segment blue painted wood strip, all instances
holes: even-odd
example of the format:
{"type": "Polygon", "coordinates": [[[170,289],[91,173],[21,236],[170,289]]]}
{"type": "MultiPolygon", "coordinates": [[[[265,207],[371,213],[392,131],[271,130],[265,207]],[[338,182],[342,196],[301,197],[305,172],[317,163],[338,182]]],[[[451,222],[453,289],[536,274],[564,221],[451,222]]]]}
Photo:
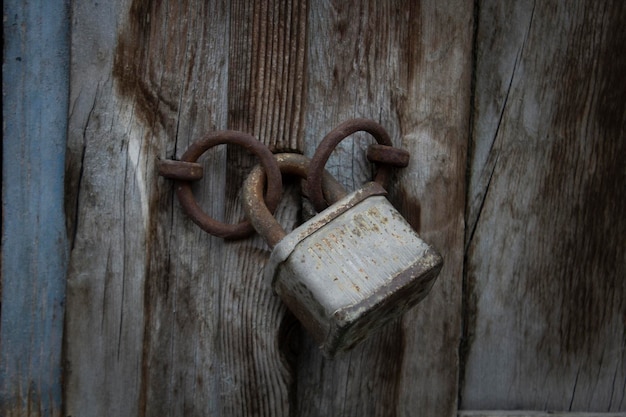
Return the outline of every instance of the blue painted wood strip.
{"type": "Polygon", "coordinates": [[[4,0],[3,120],[2,181],[2,283],[0,333],[0,415],[33,415],[56,416],[62,412],[62,347],[67,249],[63,202],[64,190],[64,170],[69,82],[69,3],[63,0],[42,0],[36,1],[4,0]]]}

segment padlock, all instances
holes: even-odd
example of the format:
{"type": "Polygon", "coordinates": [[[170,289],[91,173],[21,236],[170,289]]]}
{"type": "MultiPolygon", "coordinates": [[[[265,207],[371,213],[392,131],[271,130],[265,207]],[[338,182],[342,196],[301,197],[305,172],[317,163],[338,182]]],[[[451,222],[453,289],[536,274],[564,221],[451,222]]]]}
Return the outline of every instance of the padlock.
{"type": "MultiPolygon", "coordinates": [[[[430,290],[443,265],[443,259],[434,249],[424,242],[386,198],[386,190],[376,182],[370,182],[360,189],[347,195],[336,181],[326,173],[323,178],[323,188],[326,199],[335,203],[287,234],[266,208],[263,199],[265,175],[261,166],[254,168],[244,184],[244,207],[249,220],[273,249],[265,270],[266,279],[270,281],[274,290],[320,346],[323,353],[328,357],[350,349],[374,331],[405,312],[424,298],[430,290]]],[[[309,160],[300,154],[277,154],[276,158],[283,174],[294,174],[306,178],[309,160]]]]}

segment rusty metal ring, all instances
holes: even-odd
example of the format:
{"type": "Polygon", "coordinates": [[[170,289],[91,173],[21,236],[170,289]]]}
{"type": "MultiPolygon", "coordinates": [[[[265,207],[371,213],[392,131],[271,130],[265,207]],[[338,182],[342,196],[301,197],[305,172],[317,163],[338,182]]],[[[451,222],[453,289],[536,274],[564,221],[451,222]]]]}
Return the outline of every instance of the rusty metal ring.
{"type": "MultiPolygon", "coordinates": [[[[222,144],[233,144],[241,146],[258,157],[267,174],[268,181],[266,203],[271,213],[275,210],[282,196],[282,183],[281,172],[271,151],[262,143],[247,133],[229,130],[212,132],[208,134],[200,140],[193,143],[181,157],[181,161],[190,162],[196,162],[201,155],[212,147],[222,144]]],[[[205,214],[193,196],[190,181],[176,180],[176,192],[182,207],[189,217],[201,228],[210,234],[227,239],[237,239],[247,237],[253,233],[254,229],[250,222],[245,220],[237,224],[227,224],[216,220],[205,214]]]]}
{"type": "MultiPolygon", "coordinates": [[[[392,146],[391,138],[382,126],[372,120],[367,119],[357,118],[342,123],[326,135],[319,146],[310,162],[307,180],[307,190],[309,198],[318,212],[324,210],[328,205],[323,196],[322,185],[322,174],[325,165],[334,149],[342,140],[359,131],[364,131],[372,135],[380,145],[392,146]]],[[[389,179],[391,171],[391,166],[382,164],[377,164],[377,171],[374,181],[385,187],[389,179]]]]}

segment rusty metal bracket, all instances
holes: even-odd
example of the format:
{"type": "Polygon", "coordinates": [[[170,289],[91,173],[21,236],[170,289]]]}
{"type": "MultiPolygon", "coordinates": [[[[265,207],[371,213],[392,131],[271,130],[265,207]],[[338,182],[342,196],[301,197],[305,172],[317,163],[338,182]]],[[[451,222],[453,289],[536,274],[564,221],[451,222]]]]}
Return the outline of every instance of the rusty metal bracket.
{"type": "Polygon", "coordinates": [[[410,157],[409,152],[403,149],[379,144],[373,144],[368,147],[367,158],[370,162],[377,163],[394,167],[401,168],[408,166],[410,157]]]}
{"type": "Polygon", "coordinates": [[[169,179],[189,181],[195,181],[201,179],[203,176],[203,166],[199,163],[174,160],[160,160],[158,163],[158,169],[159,175],[169,179]]]}

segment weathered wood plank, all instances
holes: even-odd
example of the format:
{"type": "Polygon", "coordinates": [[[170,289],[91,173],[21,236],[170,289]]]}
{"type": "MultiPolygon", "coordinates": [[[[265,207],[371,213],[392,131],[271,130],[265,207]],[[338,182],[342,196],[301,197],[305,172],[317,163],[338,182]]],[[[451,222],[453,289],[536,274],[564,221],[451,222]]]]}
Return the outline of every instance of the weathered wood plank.
{"type": "MultiPolygon", "coordinates": [[[[74,54],[72,96],[70,187],[69,204],[74,232],[68,313],[68,413],[78,415],[289,415],[291,378],[290,364],[279,350],[285,309],[261,278],[267,248],[260,238],[243,242],[228,242],[206,235],[181,212],[170,182],[156,177],[155,158],[180,157],[189,144],[211,130],[232,128],[253,132],[272,148],[295,149],[301,141],[304,48],[306,3],[272,3],[156,2],[134,1],[107,5],[105,10],[94,4],[74,3],[74,54]]],[[[209,214],[232,223],[242,217],[237,194],[246,171],[255,161],[236,149],[218,148],[203,159],[205,176],[196,186],[197,198],[209,214]]],[[[294,224],[297,204],[291,199],[278,215],[294,224]]]]}
{"type": "MultiPolygon", "coordinates": [[[[398,320],[349,353],[332,361],[325,360],[309,337],[304,334],[297,370],[298,416],[333,415],[360,416],[432,415],[451,416],[456,414],[458,347],[461,332],[460,323],[465,155],[468,127],[472,24],[472,4],[465,2],[341,2],[318,2],[309,10],[308,83],[305,138],[307,154],[312,154],[323,136],[338,123],[353,117],[367,117],[378,121],[390,132],[395,144],[411,151],[411,166],[400,171],[392,187],[392,200],[426,240],[442,252],[445,266],[437,283],[426,300],[402,321],[398,320]]],[[[372,140],[358,134],[343,142],[327,166],[348,188],[353,189],[372,176],[363,151],[372,140]]]]}
{"type": "MultiPolygon", "coordinates": [[[[223,250],[219,320],[220,324],[219,340],[220,360],[225,381],[221,393],[222,415],[288,416],[294,414],[294,359],[285,351],[286,331],[293,320],[263,277],[264,266],[269,256],[269,248],[260,237],[225,244],[223,250]]],[[[228,128],[251,133],[273,150],[302,149],[304,76],[307,1],[231,1],[228,101],[228,128]]],[[[227,217],[232,221],[243,217],[240,190],[246,174],[256,161],[238,148],[228,149],[228,169],[225,200],[227,217]]],[[[287,192],[277,214],[278,219],[289,229],[298,222],[299,206],[299,193],[287,192]]]]}
{"type": "Polygon", "coordinates": [[[64,1],[44,1],[24,2],[8,0],[3,3],[3,64],[2,68],[3,124],[2,163],[2,218],[0,360],[0,414],[4,416],[60,416],[62,412],[62,344],[67,258],[67,243],[63,211],[64,168],[69,80],[69,9],[64,1]]]}
{"type": "Polygon", "coordinates": [[[626,217],[626,171],[623,164],[626,153],[626,63],[624,55],[626,6],[622,1],[575,2],[516,2],[480,1],[474,123],[468,210],[467,259],[467,353],[461,407],[468,409],[523,409],[589,411],[626,411],[626,360],[624,314],[626,307],[626,217]]]}
{"type": "MultiPolygon", "coordinates": [[[[66,381],[67,412],[72,415],[217,415],[219,408],[220,368],[216,347],[220,276],[211,272],[219,269],[222,241],[205,234],[186,218],[172,196],[172,183],[156,176],[155,159],[177,157],[206,131],[226,128],[227,47],[228,7],[223,3],[201,1],[182,4],[163,2],[119,2],[105,3],[73,2],[72,105],[69,144],[70,151],[68,207],[73,209],[71,269],[68,279],[67,357],[69,366],[66,381]]],[[[202,160],[209,177],[197,185],[198,201],[214,216],[223,217],[223,200],[213,197],[224,193],[225,152],[220,148],[202,160]]]]}

